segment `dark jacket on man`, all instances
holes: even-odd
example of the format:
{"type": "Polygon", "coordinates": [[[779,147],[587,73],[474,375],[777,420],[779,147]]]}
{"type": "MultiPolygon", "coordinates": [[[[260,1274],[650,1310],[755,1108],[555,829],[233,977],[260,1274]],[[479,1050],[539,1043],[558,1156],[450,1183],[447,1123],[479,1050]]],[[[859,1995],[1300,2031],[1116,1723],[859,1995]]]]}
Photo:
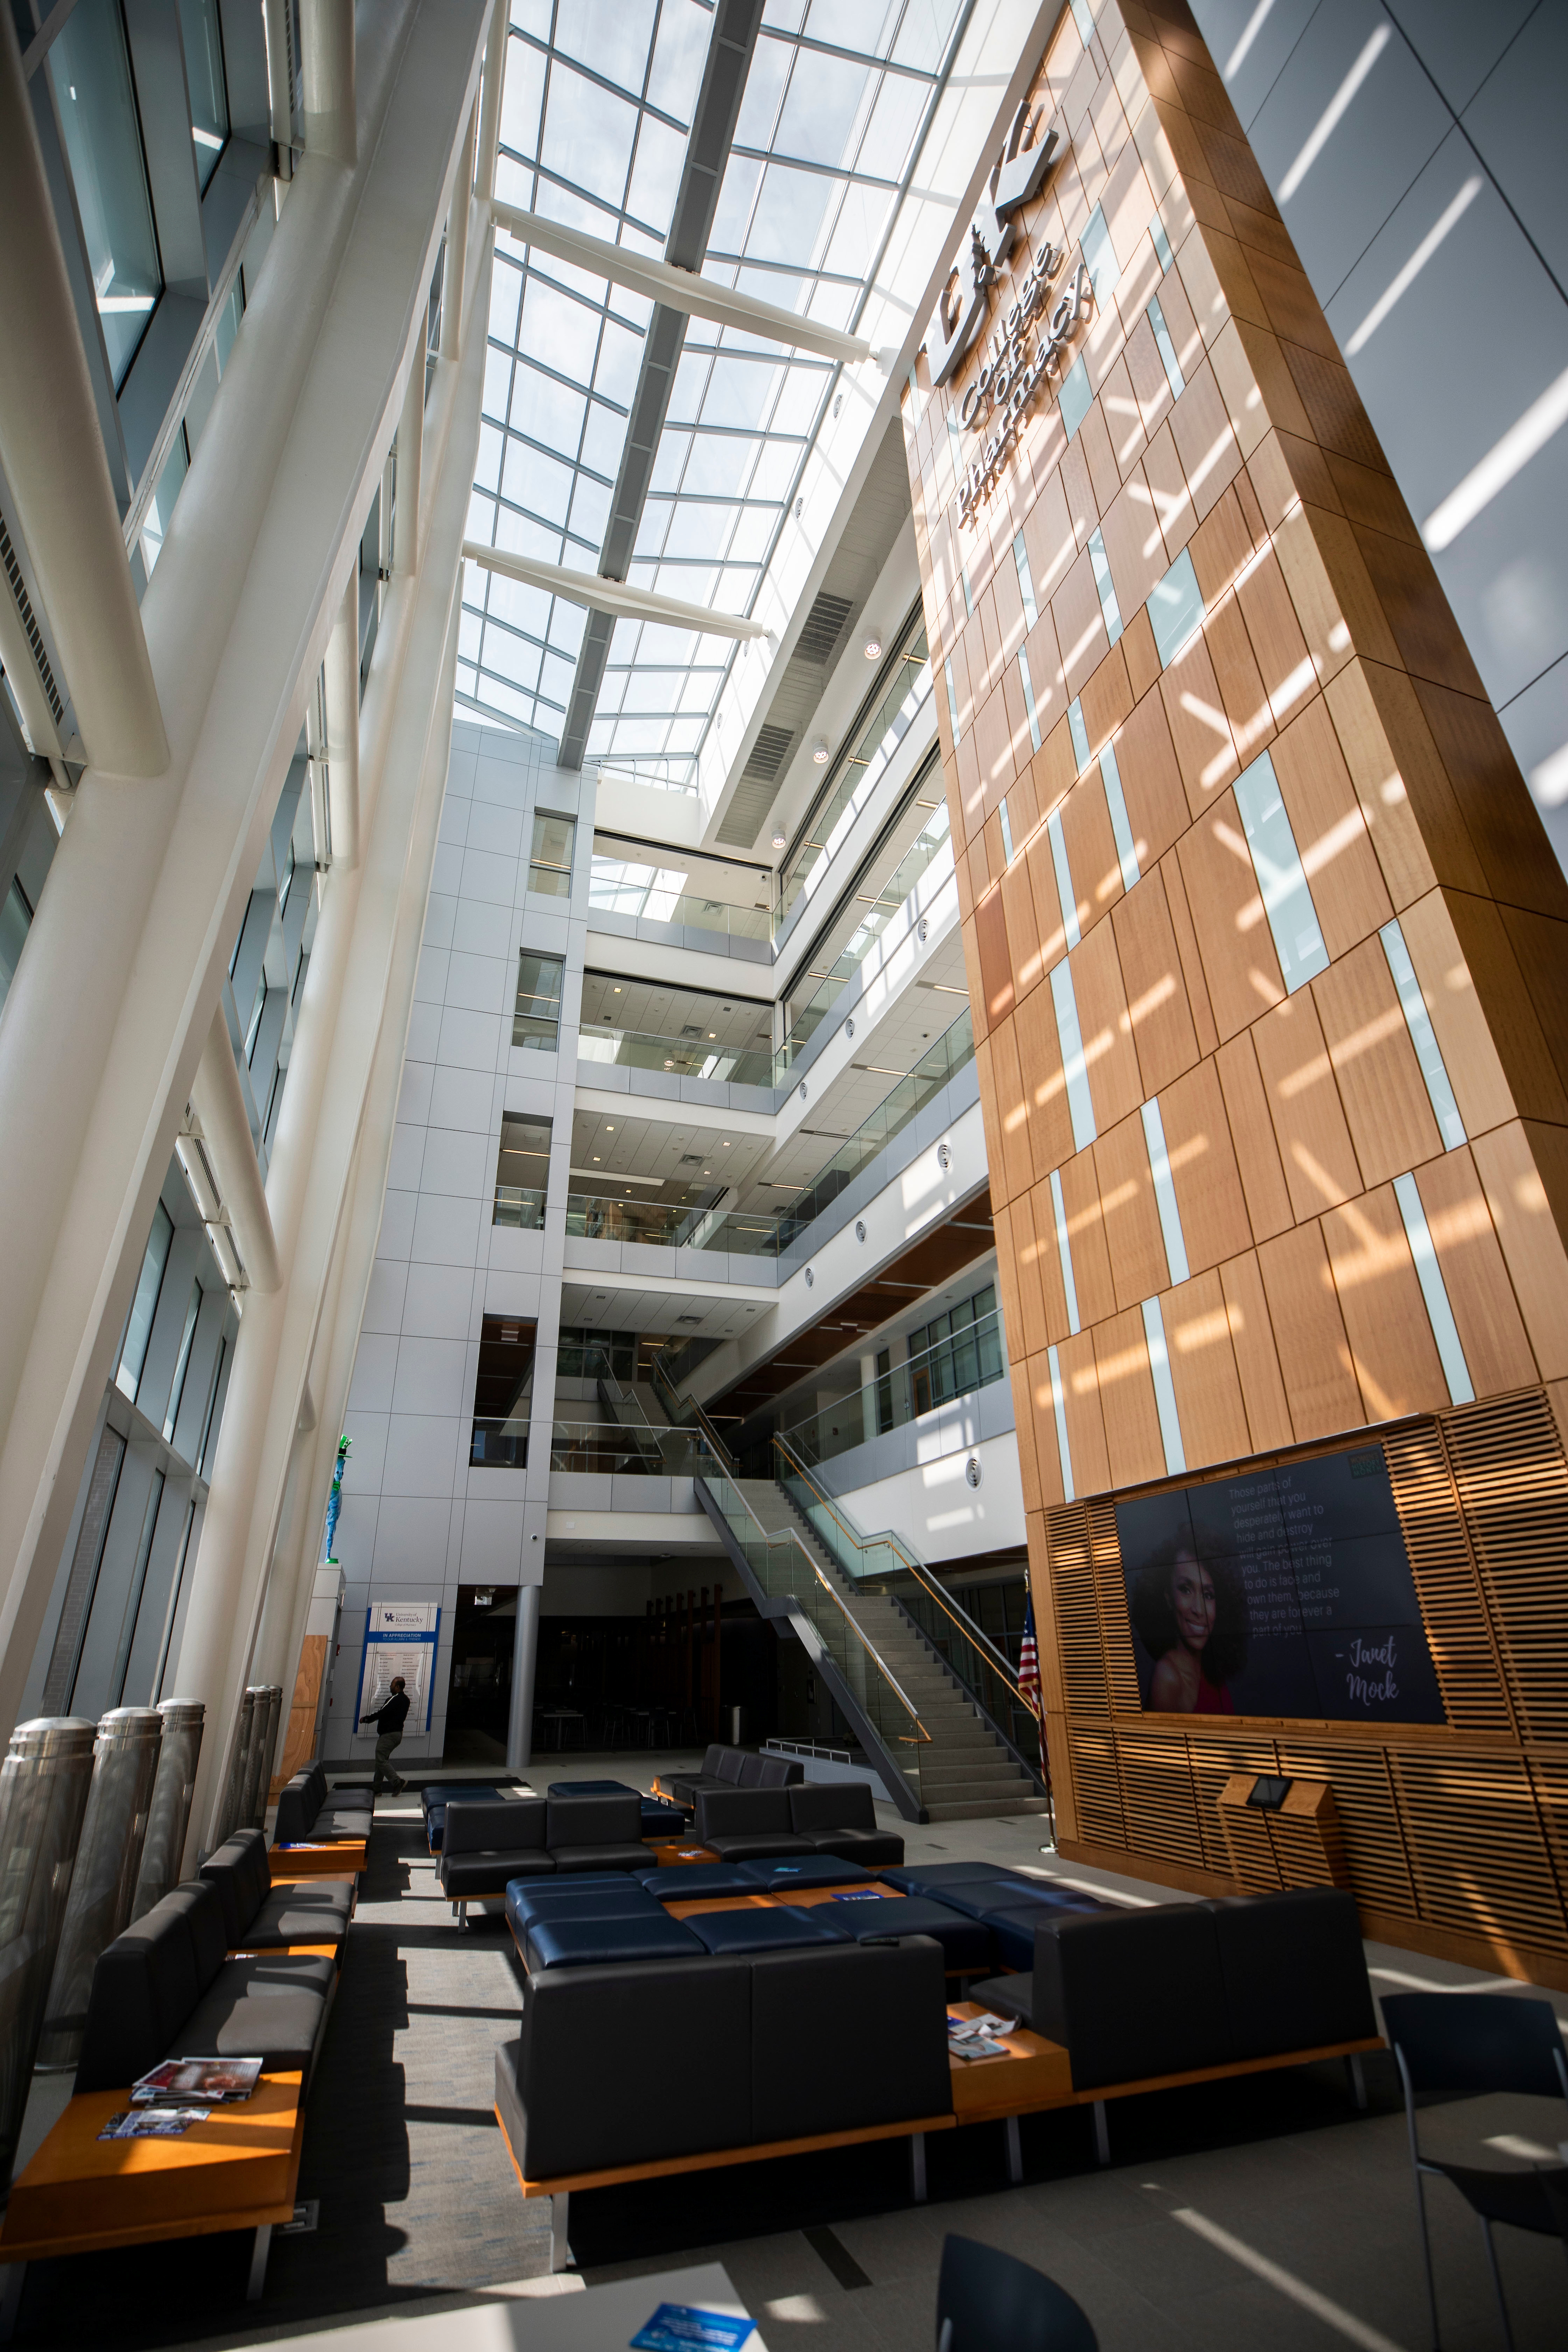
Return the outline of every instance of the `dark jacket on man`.
{"type": "Polygon", "coordinates": [[[362,1718],[362,1723],[374,1723],[382,1736],[401,1736],[409,1708],[409,1700],[405,1691],[394,1694],[381,1709],[362,1718]]]}

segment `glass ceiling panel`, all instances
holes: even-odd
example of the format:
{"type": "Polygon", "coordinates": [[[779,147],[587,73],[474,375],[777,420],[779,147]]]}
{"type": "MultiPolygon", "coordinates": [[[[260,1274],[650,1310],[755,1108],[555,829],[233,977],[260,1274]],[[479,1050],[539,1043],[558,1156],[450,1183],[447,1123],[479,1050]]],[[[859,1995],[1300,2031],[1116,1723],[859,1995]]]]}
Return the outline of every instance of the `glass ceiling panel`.
{"type": "MultiPolygon", "coordinates": [[[[965,0],[767,0],[702,273],[852,332],[954,51],[965,0]]],[[[496,192],[501,199],[658,257],[668,237],[714,17],[704,0],[511,0],[496,192]]],[[[587,572],[598,570],[652,306],[498,232],[479,455],[468,524],[470,538],[587,572]]],[[[752,610],[837,377],[835,365],[696,319],[689,321],[628,576],[637,584],[728,613],[752,610]]],[[[622,621],[616,625],[586,751],[648,781],[692,790],[700,749],[737,646],[726,639],[622,621]]],[[[458,701],[560,738],[584,613],[466,565],[458,701]]]]}

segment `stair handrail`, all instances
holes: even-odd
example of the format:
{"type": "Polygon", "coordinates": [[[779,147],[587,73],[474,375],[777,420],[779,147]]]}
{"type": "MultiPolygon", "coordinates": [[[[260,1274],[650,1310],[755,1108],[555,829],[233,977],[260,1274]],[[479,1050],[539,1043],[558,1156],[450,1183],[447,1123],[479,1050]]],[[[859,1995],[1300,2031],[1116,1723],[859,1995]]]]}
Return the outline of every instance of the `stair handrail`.
{"type": "MultiPolygon", "coordinates": [[[[962,1633],[981,1652],[1026,1712],[1036,1717],[1038,1712],[1021,1688],[1016,1671],[980,1625],[942,1588],[925,1565],[892,1531],[887,1531],[872,1540],[893,1550],[909,1572],[962,1633]]],[[[870,1548],[870,1541],[858,1534],[783,1437],[775,1433],[773,1444],[821,1507],[828,1512],[850,1545],[862,1553],[870,1548]]]]}
{"type": "Polygon", "coordinates": [[[676,1415],[689,1412],[728,1475],[735,1476],[733,1459],[702,1406],[689,1391],[684,1398],[679,1395],[670,1377],[656,1354],[651,1360],[651,1384],[659,1394],[674,1428],[681,1425],[676,1415]]]}
{"type": "Polygon", "coordinates": [[[726,1472],[726,1477],[766,1549],[782,1539],[795,1544],[822,1588],[838,1606],[858,1642],[866,1650],[915,1725],[919,1738],[913,1740],[900,1735],[900,1744],[930,1744],[931,1738],[911,1701],[821,1567],[797,1529],[767,1530],[761,1521],[733,1475],[726,1472]]]}

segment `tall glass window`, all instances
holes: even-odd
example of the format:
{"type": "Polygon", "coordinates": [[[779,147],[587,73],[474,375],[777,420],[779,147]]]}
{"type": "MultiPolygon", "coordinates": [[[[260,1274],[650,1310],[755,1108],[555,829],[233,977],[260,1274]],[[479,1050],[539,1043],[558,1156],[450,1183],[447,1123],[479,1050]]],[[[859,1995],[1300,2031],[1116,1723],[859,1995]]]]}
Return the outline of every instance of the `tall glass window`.
{"type": "Polygon", "coordinates": [[[118,0],[79,0],[47,54],[109,361],[117,391],[122,383],[163,287],[124,31],[118,0]]]}
{"type": "Polygon", "coordinates": [[[201,1284],[194,1280],[188,1301],[163,1433],[166,1442],[173,1440],[179,1414],[203,1297],[201,1284]]]}
{"type": "Polygon", "coordinates": [[[200,188],[205,192],[230,134],[217,0],[178,0],[178,11],[184,55],[187,86],[200,188]]]}
{"type": "Polygon", "coordinates": [[[535,814],[527,887],[531,893],[563,898],[570,898],[575,832],[575,821],[565,816],[542,812],[535,814]]]}
{"type": "Polygon", "coordinates": [[[115,1383],[132,1402],[137,1395],[174,1232],[172,1219],[161,1202],[157,1205],[127,1326],[115,1383]]]}
{"type": "Polygon", "coordinates": [[[553,1053],[558,1051],[563,975],[563,961],[526,952],[521,953],[512,1034],[513,1046],[553,1053]]]}
{"type": "Polygon", "coordinates": [[[0,906],[0,1009],[4,1006],[33,918],[33,908],[18,878],[13,878],[8,893],[0,906]]]}

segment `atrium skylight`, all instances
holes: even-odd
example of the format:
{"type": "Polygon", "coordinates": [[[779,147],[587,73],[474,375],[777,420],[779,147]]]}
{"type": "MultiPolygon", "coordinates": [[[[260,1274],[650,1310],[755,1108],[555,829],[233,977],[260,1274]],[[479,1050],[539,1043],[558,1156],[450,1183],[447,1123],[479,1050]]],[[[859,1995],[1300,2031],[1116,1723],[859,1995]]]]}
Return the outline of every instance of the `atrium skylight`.
{"type": "MultiPolygon", "coordinates": [[[[703,274],[853,331],[969,12],[965,0],[766,0],[703,274]]],[[[700,0],[511,0],[497,196],[656,256],[665,251],[714,18],[700,0]]],[[[586,572],[599,568],[652,306],[498,233],[480,447],[468,536],[586,572]]],[[[634,583],[728,612],[751,612],[838,374],[834,363],[695,320],[689,322],[629,568],[634,583]]],[[[665,625],[621,621],[615,629],[586,749],[648,779],[688,789],[735,644],[665,625]]],[[[468,564],[457,692],[460,704],[560,738],[584,630],[584,609],[468,564]]]]}

